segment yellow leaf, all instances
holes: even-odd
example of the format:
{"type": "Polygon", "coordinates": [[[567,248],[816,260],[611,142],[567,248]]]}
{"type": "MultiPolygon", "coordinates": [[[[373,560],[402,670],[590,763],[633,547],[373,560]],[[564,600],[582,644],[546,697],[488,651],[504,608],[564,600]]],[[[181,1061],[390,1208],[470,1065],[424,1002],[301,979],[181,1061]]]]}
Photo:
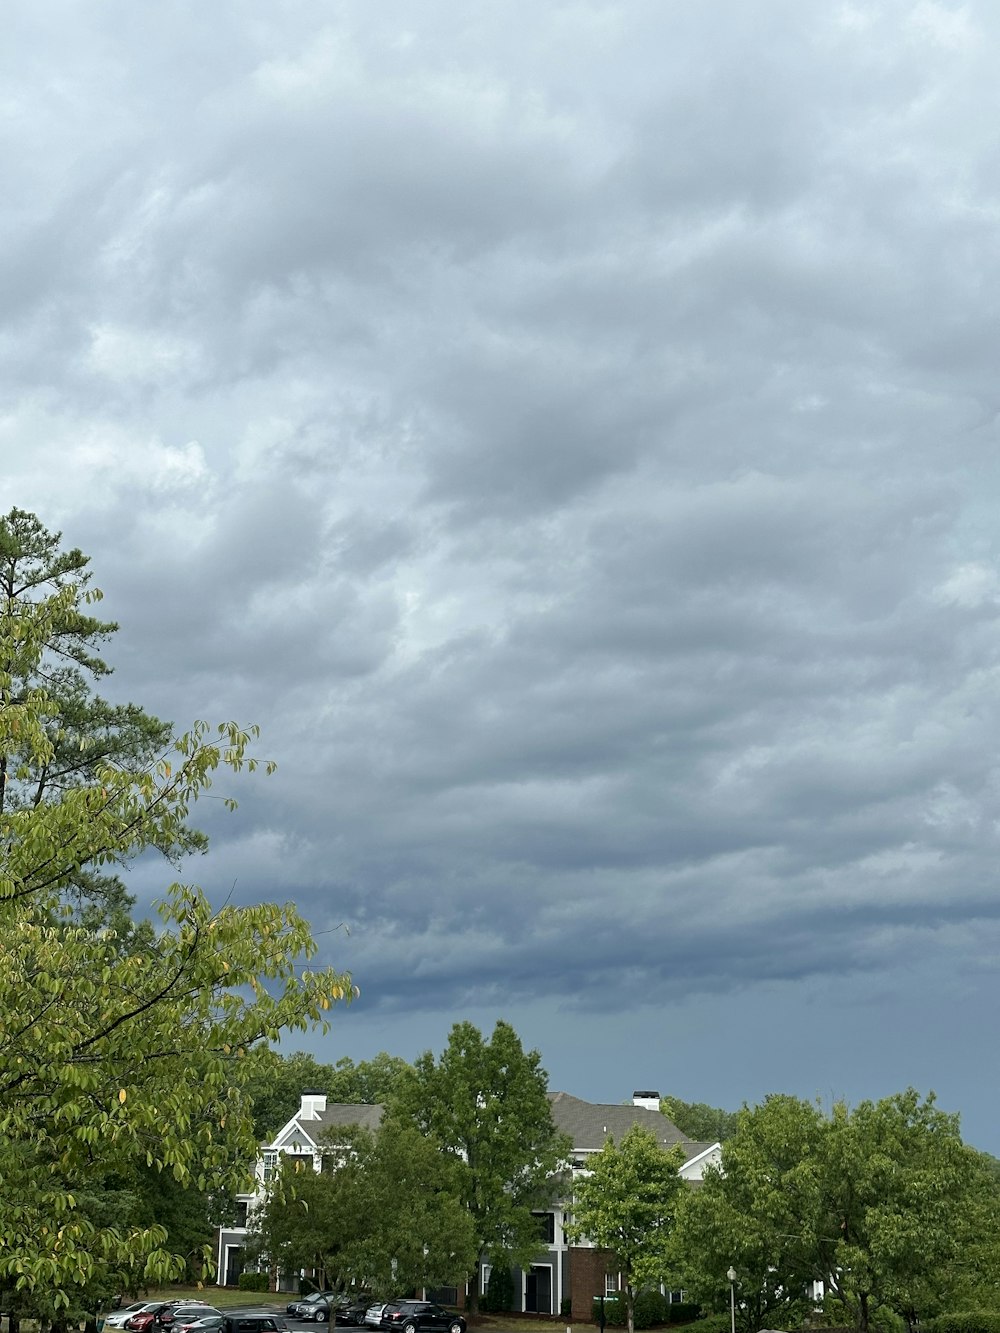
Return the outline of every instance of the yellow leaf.
{"type": "Polygon", "coordinates": [[[124,1088],[119,1091],[118,1098],[120,1104],[124,1104],[128,1095],[124,1088]]]}

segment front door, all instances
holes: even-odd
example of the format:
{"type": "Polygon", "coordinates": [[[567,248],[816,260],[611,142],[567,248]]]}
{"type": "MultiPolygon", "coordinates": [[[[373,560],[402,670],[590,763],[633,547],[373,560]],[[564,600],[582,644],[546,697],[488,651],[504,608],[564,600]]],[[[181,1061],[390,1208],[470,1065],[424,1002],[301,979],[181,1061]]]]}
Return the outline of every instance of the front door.
{"type": "Polygon", "coordinates": [[[243,1269],[243,1246],[226,1246],[226,1269],[225,1286],[237,1286],[243,1269]]]}
{"type": "Polygon", "coordinates": [[[525,1279],[525,1312],[552,1314],[551,1301],[552,1271],[550,1266],[532,1266],[525,1279]]]}

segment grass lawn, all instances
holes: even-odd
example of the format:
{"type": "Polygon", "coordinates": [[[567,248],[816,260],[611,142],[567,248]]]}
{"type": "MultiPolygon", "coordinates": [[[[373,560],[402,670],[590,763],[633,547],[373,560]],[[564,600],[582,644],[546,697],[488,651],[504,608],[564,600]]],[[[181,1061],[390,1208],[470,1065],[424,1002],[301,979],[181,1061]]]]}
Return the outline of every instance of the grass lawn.
{"type": "Polygon", "coordinates": [[[235,1307],[270,1305],[278,1306],[283,1311],[288,1302],[293,1298],[293,1293],[277,1292],[254,1292],[207,1284],[203,1287],[174,1285],[161,1288],[151,1288],[146,1294],[149,1300],[201,1300],[222,1310],[235,1307]]]}

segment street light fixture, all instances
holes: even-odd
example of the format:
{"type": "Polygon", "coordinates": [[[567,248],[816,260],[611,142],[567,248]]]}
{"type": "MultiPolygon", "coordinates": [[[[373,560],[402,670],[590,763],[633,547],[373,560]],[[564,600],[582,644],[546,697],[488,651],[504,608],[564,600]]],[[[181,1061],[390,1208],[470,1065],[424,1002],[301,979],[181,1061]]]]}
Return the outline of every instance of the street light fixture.
{"type": "Polygon", "coordinates": [[[730,1284],[730,1293],[731,1333],[736,1333],[735,1308],[735,1286],[737,1279],[737,1273],[734,1267],[730,1266],[726,1275],[730,1284]]]}

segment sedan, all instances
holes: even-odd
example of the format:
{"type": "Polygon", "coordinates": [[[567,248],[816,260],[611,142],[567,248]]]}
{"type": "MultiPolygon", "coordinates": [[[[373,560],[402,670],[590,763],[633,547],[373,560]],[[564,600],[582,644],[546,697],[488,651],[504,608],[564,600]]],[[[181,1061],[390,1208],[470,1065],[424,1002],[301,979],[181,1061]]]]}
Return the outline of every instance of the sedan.
{"type": "Polygon", "coordinates": [[[343,1308],[335,1311],[336,1322],[343,1325],[359,1326],[364,1324],[368,1305],[368,1299],[354,1301],[343,1308]]]}
{"type": "Polygon", "coordinates": [[[149,1329],[157,1315],[168,1308],[168,1302],[154,1302],[146,1305],[141,1309],[128,1317],[124,1324],[124,1329],[129,1333],[145,1333],[149,1329]]]}
{"type": "Polygon", "coordinates": [[[133,1303],[112,1312],[104,1317],[104,1327],[118,1329],[124,1328],[126,1321],[139,1312],[149,1309],[153,1305],[158,1305],[158,1302],[141,1301],[133,1303]]]}
{"type": "Polygon", "coordinates": [[[405,1300],[385,1306],[380,1323],[381,1328],[399,1330],[403,1333],[420,1333],[424,1330],[444,1330],[448,1333],[466,1333],[466,1322],[463,1316],[452,1312],[435,1302],[414,1300],[405,1300]]]}

